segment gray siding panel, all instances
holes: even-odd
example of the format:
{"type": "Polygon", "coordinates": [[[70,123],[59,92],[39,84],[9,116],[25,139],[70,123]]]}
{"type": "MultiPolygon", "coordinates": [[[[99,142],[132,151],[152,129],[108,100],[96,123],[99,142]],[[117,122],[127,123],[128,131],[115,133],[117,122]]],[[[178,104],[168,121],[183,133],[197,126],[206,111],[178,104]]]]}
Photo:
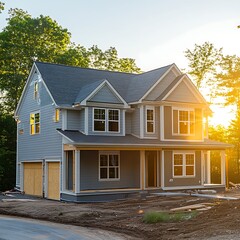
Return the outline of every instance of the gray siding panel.
{"type": "MultiPolygon", "coordinates": [[[[22,106],[19,111],[19,118],[21,122],[18,127],[18,162],[25,161],[29,161],[43,159],[46,157],[56,157],[61,158],[62,144],[62,140],[61,135],[57,133],[56,129],[62,127],[61,118],[61,113],[59,122],[54,122],[55,108],[49,100],[49,96],[47,96],[47,92],[44,86],[41,82],[38,84],[42,84],[40,88],[40,102],[46,104],[48,101],[48,105],[41,106],[38,101],[33,98],[34,90],[34,85],[32,81],[28,86],[25,96],[22,102],[22,106]],[[30,113],[35,111],[40,111],[40,134],[30,135],[30,113]],[[19,129],[23,129],[24,133],[19,135],[19,129]]],[[[37,77],[35,74],[33,78],[34,81],[37,77]]],[[[18,173],[17,171],[17,179],[19,179],[18,173]]]]}
{"type": "Polygon", "coordinates": [[[80,130],[80,111],[74,110],[67,110],[67,129],[70,130],[80,130]]]}
{"type": "Polygon", "coordinates": [[[85,110],[86,109],[80,111],[80,130],[81,132],[85,132],[85,110]]]}
{"type": "Polygon", "coordinates": [[[127,112],[125,114],[125,128],[126,134],[131,134],[132,133],[132,129],[131,122],[132,114],[127,112]]]}
{"type": "Polygon", "coordinates": [[[201,151],[195,151],[195,177],[175,178],[173,178],[173,166],[172,151],[164,151],[164,167],[165,171],[164,182],[165,187],[169,187],[188,186],[197,186],[201,185],[201,151]]]}
{"type": "Polygon", "coordinates": [[[132,114],[132,123],[131,121],[132,129],[132,134],[136,136],[140,136],[140,108],[136,107],[135,108],[135,109],[132,114]]]}
{"type": "Polygon", "coordinates": [[[122,104],[122,102],[115,94],[106,84],[105,86],[100,89],[90,100],[87,101],[95,102],[112,103],[118,103],[122,104]]]}
{"type": "Polygon", "coordinates": [[[99,181],[99,151],[80,151],[80,158],[80,186],[81,190],[94,190],[107,189],[130,188],[140,188],[140,155],[139,151],[120,151],[120,180],[114,181],[99,181]]]}

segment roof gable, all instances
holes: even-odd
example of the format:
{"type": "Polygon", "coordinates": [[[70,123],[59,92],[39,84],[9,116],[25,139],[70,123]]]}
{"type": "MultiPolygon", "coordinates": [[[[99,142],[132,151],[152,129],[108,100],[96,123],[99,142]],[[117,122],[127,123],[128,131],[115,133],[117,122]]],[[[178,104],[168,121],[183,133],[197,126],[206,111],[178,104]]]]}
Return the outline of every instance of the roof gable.
{"type": "Polygon", "coordinates": [[[172,83],[166,90],[158,99],[159,100],[175,102],[198,103],[208,104],[207,103],[206,101],[201,94],[193,84],[189,78],[185,74],[176,78],[172,83]]]}

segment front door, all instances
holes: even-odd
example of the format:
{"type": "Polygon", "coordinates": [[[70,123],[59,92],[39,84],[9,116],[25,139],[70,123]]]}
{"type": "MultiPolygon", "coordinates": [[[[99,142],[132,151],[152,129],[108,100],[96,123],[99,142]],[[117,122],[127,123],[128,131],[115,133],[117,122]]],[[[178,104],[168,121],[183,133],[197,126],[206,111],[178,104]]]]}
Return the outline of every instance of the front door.
{"type": "Polygon", "coordinates": [[[157,151],[147,151],[145,152],[146,170],[146,187],[149,188],[153,187],[157,187],[157,151]]]}

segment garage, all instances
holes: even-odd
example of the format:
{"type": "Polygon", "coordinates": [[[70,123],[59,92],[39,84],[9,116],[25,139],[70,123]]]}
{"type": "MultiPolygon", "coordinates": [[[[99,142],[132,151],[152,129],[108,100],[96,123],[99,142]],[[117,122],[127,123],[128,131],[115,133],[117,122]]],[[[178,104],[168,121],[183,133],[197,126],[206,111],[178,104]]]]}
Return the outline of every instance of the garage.
{"type": "Polygon", "coordinates": [[[59,200],[60,198],[60,166],[59,162],[47,162],[48,166],[47,185],[48,185],[47,196],[49,199],[59,200]]]}
{"type": "Polygon", "coordinates": [[[43,175],[42,162],[38,162],[34,163],[33,162],[29,163],[24,163],[24,186],[23,186],[25,194],[40,196],[42,196],[43,190],[43,186],[42,181],[43,175]]]}

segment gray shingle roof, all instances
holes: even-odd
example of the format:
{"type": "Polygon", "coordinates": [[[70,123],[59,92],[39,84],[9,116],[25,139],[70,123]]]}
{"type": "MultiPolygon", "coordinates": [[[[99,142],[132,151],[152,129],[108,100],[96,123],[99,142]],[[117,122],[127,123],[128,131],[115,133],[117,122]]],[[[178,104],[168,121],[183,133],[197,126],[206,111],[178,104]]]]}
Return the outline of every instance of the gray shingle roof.
{"type": "Polygon", "coordinates": [[[92,90],[100,84],[102,80],[106,79],[110,83],[126,102],[132,102],[137,101],[151,88],[153,84],[157,82],[172,65],[169,65],[164,67],[140,74],[135,74],[92,69],[76,67],[67,66],[63,65],[39,62],[35,62],[36,65],[41,74],[42,77],[47,86],[55,101],[59,106],[63,105],[67,105],[71,106],[77,100],[85,99],[82,97],[89,95],[92,90]]]}
{"type": "Polygon", "coordinates": [[[146,147],[153,148],[172,148],[177,147],[187,149],[192,149],[190,148],[199,149],[224,149],[232,147],[232,145],[207,139],[202,142],[167,141],[161,141],[157,139],[141,139],[129,134],[125,136],[107,136],[85,135],[78,131],[74,131],[57,129],[58,132],[66,138],[70,140],[72,145],[89,146],[103,146],[107,145],[108,147],[113,146],[113,147],[120,146],[129,148],[133,147],[142,148],[140,147],[148,148],[146,147]]]}

